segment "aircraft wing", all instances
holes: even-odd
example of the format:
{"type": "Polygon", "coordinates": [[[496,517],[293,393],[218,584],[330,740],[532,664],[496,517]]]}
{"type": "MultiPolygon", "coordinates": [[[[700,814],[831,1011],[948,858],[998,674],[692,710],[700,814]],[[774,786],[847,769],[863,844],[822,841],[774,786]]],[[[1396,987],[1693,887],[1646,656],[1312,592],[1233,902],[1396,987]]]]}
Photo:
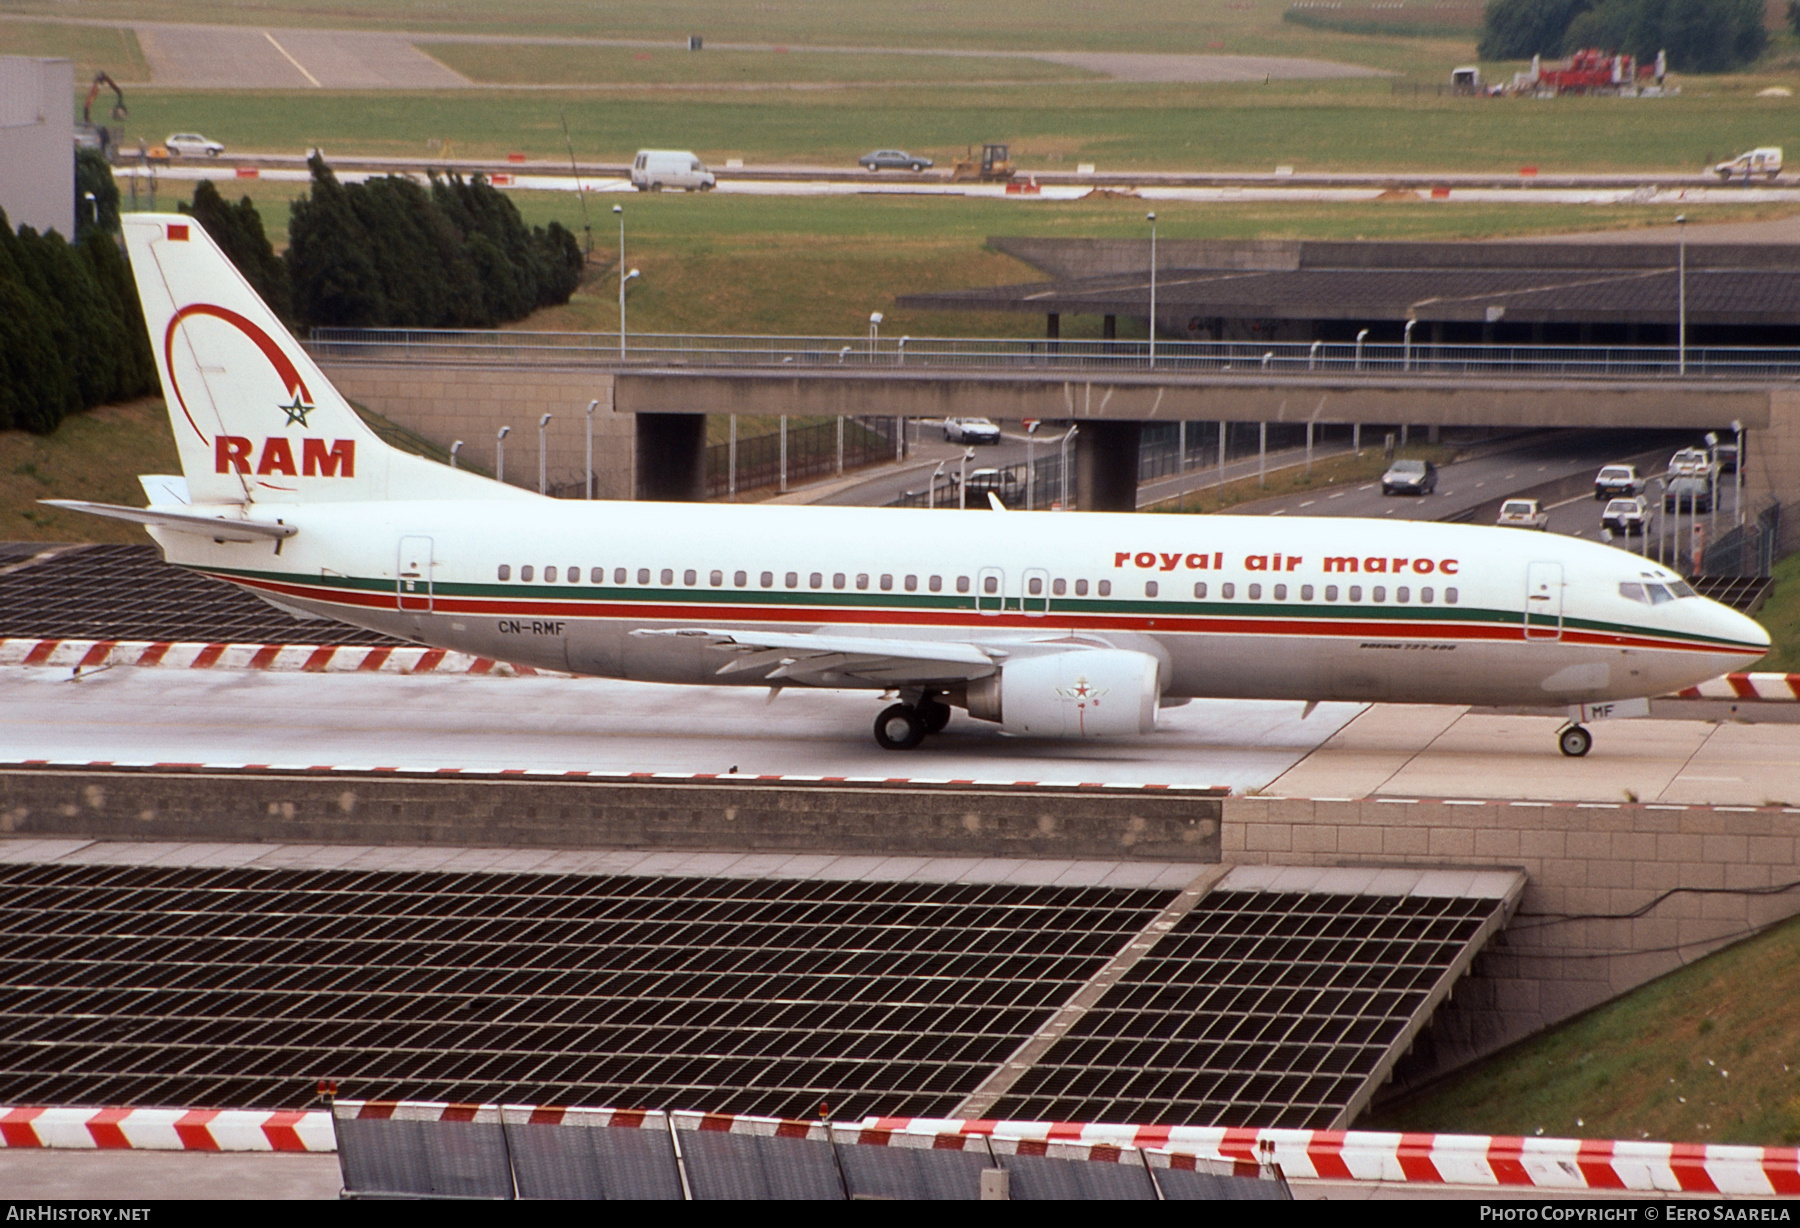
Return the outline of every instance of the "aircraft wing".
{"type": "Polygon", "coordinates": [[[712,647],[731,656],[715,673],[722,675],[758,671],[762,679],[775,683],[830,686],[853,682],[898,686],[962,682],[992,675],[1007,654],[1001,647],[981,647],[965,642],[854,637],[817,633],[794,633],[681,628],[635,630],[632,635],[704,639],[712,647]]]}
{"type": "Polygon", "coordinates": [[[217,541],[248,542],[285,539],[298,533],[297,526],[214,516],[191,512],[176,512],[155,508],[138,508],[74,500],[40,500],[47,505],[207,537],[217,541]]]}

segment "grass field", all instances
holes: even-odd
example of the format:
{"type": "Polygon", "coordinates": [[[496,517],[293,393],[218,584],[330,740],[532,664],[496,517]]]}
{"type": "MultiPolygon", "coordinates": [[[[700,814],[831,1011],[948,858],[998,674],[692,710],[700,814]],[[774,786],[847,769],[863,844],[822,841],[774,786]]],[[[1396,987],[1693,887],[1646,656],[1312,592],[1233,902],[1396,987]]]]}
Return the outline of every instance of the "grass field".
{"type": "Polygon", "coordinates": [[[179,461],[162,399],[151,398],[126,404],[102,407],[68,417],[52,435],[38,436],[19,431],[0,431],[0,540],[144,543],[148,540],[140,526],[42,506],[36,501],[48,498],[74,498],[139,506],[147,503],[136,475],[180,473],[179,461]]]}
{"type": "MultiPolygon", "coordinates": [[[[0,55],[63,57],[72,60],[78,94],[84,94],[94,73],[104,71],[121,84],[149,81],[150,71],[135,34],[127,29],[21,22],[0,22],[0,55]]],[[[104,122],[115,96],[108,90],[104,95],[106,107],[95,116],[96,122],[104,122]]]]}
{"type": "Polygon", "coordinates": [[[1166,86],[1099,84],[907,87],[724,93],[558,90],[408,93],[133,91],[126,145],[185,129],[201,131],[235,149],[436,157],[448,140],[457,156],[567,158],[563,115],[580,159],[624,162],[644,146],[692,149],[707,161],[794,162],[848,166],[870,149],[896,145],[943,162],[986,140],[1006,140],[1024,170],[1072,169],[1079,160],[1109,171],[1188,169],[1268,171],[1280,163],[1304,171],[1431,171],[1512,174],[1527,164],[1543,171],[1693,171],[1747,147],[1800,140],[1800,97],[1758,99],[1752,88],[1775,78],[1717,80],[1672,99],[1567,98],[1550,101],[1461,99],[1394,95],[1386,82],[1278,83],[1267,86],[1166,86]]]}
{"type": "Polygon", "coordinates": [[[1800,1141],[1800,999],[1790,989],[1800,978],[1800,919],[1671,973],[1615,1001],[1512,1047],[1449,1080],[1359,1120],[1357,1129],[1661,1140],[1703,1143],[1793,1144],[1800,1141]]]}
{"type": "Polygon", "coordinates": [[[678,48],[626,48],[554,45],[499,46],[463,43],[420,43],[418,48],[471,80],[486,84],[617,84],[622,85],[800,83],[895,83],[1093,80],[1100,74],[1024,57],[711,51],[699,56],[678,48]]]}
{"type": "MultiPolygon", "coordinates": [[[[613,0],[601,7],[586,0],[446,0],[428,5],[411,0],[262,0],[223,6],[200,0],[82,0],[82,18],[406,30],[410,31],[686,41],[688,34],[701,33],[710,47],[728,43],[1011,50],[1022,49],[1163,52],[1312,56],[1406,71],[1417,57],[1392,39],[1309,29],[1281,21],[1289,0],[1144,0],[1126,7],[1095,0],[698,0],[613,0]]],[[[65,16],[70,12],[64,0],[5,0],[0,12],[65,16]]]]}

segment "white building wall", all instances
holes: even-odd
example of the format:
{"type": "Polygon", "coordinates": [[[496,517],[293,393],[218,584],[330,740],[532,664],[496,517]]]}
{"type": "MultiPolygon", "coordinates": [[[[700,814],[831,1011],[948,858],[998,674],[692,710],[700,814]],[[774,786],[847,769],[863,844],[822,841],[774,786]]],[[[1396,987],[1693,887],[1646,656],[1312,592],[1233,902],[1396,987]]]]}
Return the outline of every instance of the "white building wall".
{"type": "Polygon", "coordinates": [[[66,59],[0,56],[0,205],[13,229],[28,224],[41,232],[54,229],[68,239],[74,236],[74,176],[73,65],[66,59]]]}

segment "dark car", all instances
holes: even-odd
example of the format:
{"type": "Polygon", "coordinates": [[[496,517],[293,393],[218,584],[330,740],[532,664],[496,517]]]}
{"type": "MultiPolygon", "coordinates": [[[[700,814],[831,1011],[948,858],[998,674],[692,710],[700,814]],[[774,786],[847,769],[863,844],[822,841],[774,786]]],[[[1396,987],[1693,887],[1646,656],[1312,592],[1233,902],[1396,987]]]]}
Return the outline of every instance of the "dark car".
{"type": "Polygon", "coordinates": [[[904,150],[892,149],[876,150],[858,160],[859,165],[873,172],[885,169],[906,169],[918,172],[933,165],[932,159],[911,155],[904,150]]]}
{"type": "Polygon", "coordinates": [[[1671,478],[1664,493],[1664,511],[1677,512],[1709,513],[1713,509],[1714,489],[1710,477],[1689,475],[1671,478]]]}
{"type": "Polygon", "coordinates": [[[1394,462],[1382,476],[1381,483],[1383,495],[1402,494],[1424,495],[1434,491],[1437,481],[1437,470],[1431,462],[1420,460],[1402,459],[1394,462]]]}

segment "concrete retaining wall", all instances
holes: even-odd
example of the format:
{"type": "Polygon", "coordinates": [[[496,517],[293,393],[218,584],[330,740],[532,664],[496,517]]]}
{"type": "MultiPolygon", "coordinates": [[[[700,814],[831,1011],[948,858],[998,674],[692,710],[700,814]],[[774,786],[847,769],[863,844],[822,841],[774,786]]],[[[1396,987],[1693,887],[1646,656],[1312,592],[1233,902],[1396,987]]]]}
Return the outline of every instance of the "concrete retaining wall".
{"type": "Polygon", "coordinates": [[[366,775],[58,769],[0,770],[0,835],[196,841],[815,852],[1217,862],[1220,855],[1218,798],[1153,791],[1032,791],[1023,789],[508,780],[480,780],[366,775]]]}
{"type": "Polygon", "coordinates": [[[1800,813],[1783,808],[1687,807],[1650,805],[1238,798],[1225,802],[1221,856],[1229,864],[1333,865],[1366,863],[1515,866],[1530,876],[1525,895],[1510,927],[1478,957],[1473,971],[1396,1074],[1396,1087],[1434,1076],[1585,1010],[1800,911],[1800,813]]]}
{"type": "Polygon", "coordinates": [[[538,421],[546,411],[554,416],[547,430],[549,484],[553,487],[580,484],[584,476],[587,405],[599,399],[594,416],[596,499],[632,499],[635,426],[631,419],[613,414],[613,376],[607,372],[533,365],[461,367],[432,364],[387,364],[323,360],[319,366],[342,394],[445,448],[462,438],[461,459],[492,474],[496,461],[496,433],[508,425],[506,480],[511,484],[535,490],[538,471],[538,421]]]}

